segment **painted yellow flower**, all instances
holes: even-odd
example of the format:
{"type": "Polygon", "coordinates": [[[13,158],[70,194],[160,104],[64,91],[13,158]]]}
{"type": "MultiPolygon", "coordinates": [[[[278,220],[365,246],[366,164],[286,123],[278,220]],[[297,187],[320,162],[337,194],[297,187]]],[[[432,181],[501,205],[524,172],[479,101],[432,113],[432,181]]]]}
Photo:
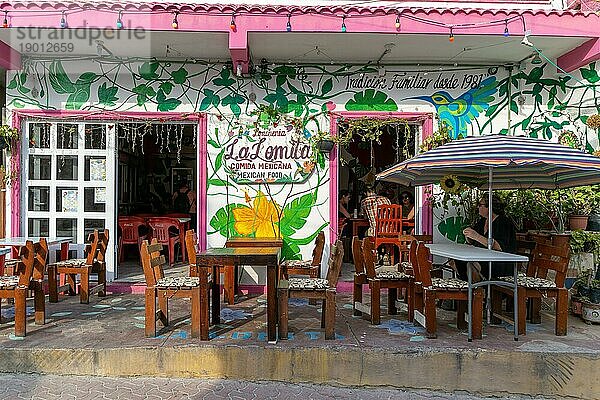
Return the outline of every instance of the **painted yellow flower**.
{"type": "Polygon", "coordinates": [[[279,226],[279,217],[281,209],[274,201],[268,200],[264,193],[259,191],[253,201],[253,207],[240,207],[232,210],[235,221],[235,228],[237,232],[243,235],[248,235],[253,234],[257,237],[280,237],[279,226]]]}
{"type": "Polygon", "coordinates": [[[445,175],[440,181],[440,185],[441,187],[445,192],[455,194],[460,192],[461,188],[461,184],[457,177],[454,175],[445,175]]]}

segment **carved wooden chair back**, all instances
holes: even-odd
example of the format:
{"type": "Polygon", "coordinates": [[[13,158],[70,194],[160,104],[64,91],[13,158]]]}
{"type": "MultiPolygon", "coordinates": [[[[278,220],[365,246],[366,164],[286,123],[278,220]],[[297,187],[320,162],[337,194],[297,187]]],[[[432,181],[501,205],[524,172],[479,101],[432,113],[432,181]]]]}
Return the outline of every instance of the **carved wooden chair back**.
{"type": "Polygon", "coordinates": [[[328,264],[328,270],[326,278],[329,284],[329,288],[336,288],[342,265],[343,258],[344,252],[343,245],[341,240],[337,240],[335,245],[331,246],[331,252],[328,264]]]}
{"type": "Polygon", "coordinates": [[[402,234],[398,236],[398,247],[400,254],[400,261],[409,261],[409,246],[412,241],[416,240],[414,236],[412,235],[406,235],[402,234]]]}
{"type": "Polygon", "coordinates": [[[569,262],[569,256],[570,250],[568,246],[555,246],[538,243],[534,251],[533,257],[530,263],[534,272],[535,270],[535,276],[539,278],[548,279],[548,271],[554,271],[555,273],[554,281],[557,287],[562,288],[565,282],[566,274],[569,262]]]}
{"type": "Polygon", "coordinates": [[[424,287],[428,287],[432,285],[431,277],[430,272],[432,265],[431,260],[431,256],[429,248],[422,242],[418,242],[416,249],[416,254],[418,273],[418,281],[420,281],[424,287]]]}
{"type": "Polygon", "coordinates": [[[46,270],[46,266],[48,258],[48,247],[47,242],[45,238],[40,238],[40,241],[34,244],[35,258],[33,273],[32,278],[41,283],[44,279],[44,275],[46,270]]]}
{"type": "Polygon", "coordinates": [[[376,278],[376,272],[375,268],[376,262],[376,252],[374,239],[370,237],[366,237],[363,241],[362,251],[365,271],[367,278],[372,279],[376,278]]]}
{"type": "Polygon", "coordinates": [[[355,275],[361,275],[365,273],[364,260],[363,252],[362,247],[363,245],[362,240],[359,239],[358,236],[354,236],[352,243],[352,254],[355,267],[355,275]]]}
{"type": "Polygon", "coordinates": [[[314,266],[320,266],[324,249],[325,241],[325,235],[323,231],[321,231],[317,236],[317,237],[315,241],[315,246],[313,250],[312,255],[313,256],[311,265],[314,266]]]}
{"type": "Polygon", "coordinates": [[[185,239],[186,249],[188,256],[188,260],[191,266],[196,264],[197,239],[197,237],[194,230],[188,230],[185,235],[185,239]]]}
{"type": "Polygon", "coordinates": [[[421,278],[420,271],[418,266],[417,249],[419,242],[416,240],[412,240],[409,246],[409,256],[408,260],[412,266],[412,271],[404,271],[409,274],[412,274],[417,282],[421,282],[421,278]]]}
{"type": "Polygon", "coordinates": [[[18,262],[15,270],[15,274],[19,276],[18,285],[21,286],[28,286],[33,274],[34,267],[35,261],[35,248],[33,242],[28,240],[25,245],[20,247],[19,254],[20,262],[18,262]]]}
{"type": "Polygon", "coordinates": [[[150,245],[147,240],[142,241],[141,254],[142,264],[147,287],[155,286],[157,281],[164,277],[163,267],[166,262],[165,257],[161,255],[162,245],[157,242],[156,238],[153,238],[150,245]]]}
{"type": "Polygon", "coordinates": [[[402,206],[393,204],[391,205],[379,205],[377,209],[375,238],[381,237],[394,238],[402,233],[402,206]]]}

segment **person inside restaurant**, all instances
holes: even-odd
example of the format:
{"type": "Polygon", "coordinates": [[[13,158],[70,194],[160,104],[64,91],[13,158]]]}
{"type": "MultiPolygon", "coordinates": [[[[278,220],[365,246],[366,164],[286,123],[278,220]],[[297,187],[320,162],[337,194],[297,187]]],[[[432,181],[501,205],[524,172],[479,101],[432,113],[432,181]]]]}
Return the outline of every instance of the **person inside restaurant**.
{"type": "Polygon", "coordinates": [[[189,214],[191,219],[190,222],[190,228],[195,230],[196,224],[196,193],[189,188],[187,181],[182,181],[179,186],[179,188],[173,195],[172,202],[173,200],[173,208],[176,213],[189,214]]]}
{"type": "MultiPolygon", "coordinates": [[[[515,226],[510,219],[505,214],[505,205],[495,194],[492,198],[492,234],[493,240],[492,249],[495,250],[510,253],[515,253],[517,245],[515,226]]],[[[479,200],[478,205],[479,218],[472,227],[468,227],[463,230],[467,243],[479,247],[487,248],[489,219],[488,218],[488,198],[486,194],[479,200]]],[[[507,262],[495,262],[492,267],[492,279],[496,279],[503,276],[511,276],[513,273],[513,263],[507,262]]],[[[488,279],[488,266],[486,262],[474,262],[473,270],[478,271],[481,276],[488,279]]],[[[455,261],[458,275],[460,279],[467,280],[467,262],[455,261]]],[[[477,280],[477,273],[474,273],[474,280],[477,280]]]]}
{"type": "Polygon", "coordinates": [[[389,199],[383,195],[378,195],[373,187],[369,186],[366,190],[365,195],[361,202],[361,214],[367,218],[369,222],[369,228],[367,231],[367,236],[374,236],[376,227],[377,207],[380,205],[390,205],[391,203],[389,199]]]}

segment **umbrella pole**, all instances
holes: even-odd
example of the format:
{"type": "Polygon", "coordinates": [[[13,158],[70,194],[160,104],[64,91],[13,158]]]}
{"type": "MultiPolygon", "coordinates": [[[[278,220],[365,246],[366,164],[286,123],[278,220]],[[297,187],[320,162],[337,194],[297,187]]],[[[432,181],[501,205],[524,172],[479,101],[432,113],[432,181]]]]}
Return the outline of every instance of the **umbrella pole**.
{"type": "MultiPolygon", "coordinates": [[[[492,251],[493,245],[493,238],[492,227],[493,223],[492,218],[492,198],[493,176],[493,169],[490,165],[488,168],[488,235],[488,249],[492,251]]],[[[491,284],[488,283],[487,288],[486,310],[487,312],[487,320],[488,326],[491,322],[491,284]]],[[[488,263],[488,281],[491,281],[492,264],[491,260],[488,263]]]]}

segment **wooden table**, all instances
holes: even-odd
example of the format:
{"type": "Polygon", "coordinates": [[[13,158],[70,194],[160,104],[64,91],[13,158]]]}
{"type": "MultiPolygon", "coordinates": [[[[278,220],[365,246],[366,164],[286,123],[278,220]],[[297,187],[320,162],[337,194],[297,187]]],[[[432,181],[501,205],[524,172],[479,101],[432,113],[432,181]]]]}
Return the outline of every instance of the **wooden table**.
{"type": "MultiPolygon", "coordinates": [[[[491,311],[489,286],[493,284],[500,286],[510,287],[513,289],[514,309],[514,315],[516,316],[518,312],[517,277],[517,262],[527,262],[529,257],[477,247],[470,245],[450,243],[444,244],[425,244],[430,250],[431,254],[435,255],[468,262],[492,262],[490,270],[493,266],[493,262],[514,262],[513,278],[513,282],[499,281],[493,281],[488,274],[488,281],[481,281],[477,283],[472,283],[472,273],[471,268],[467,268],[468,284],[468,340],[472,342],[472,293],[473,289],[481,286],[488,286],[488,299],[487,308],[489,317],[491,311]]],[[[514,318],[514,341],[518,340],[518,319],[514,318]]]]}
{"type": "MultiPolygon", "coordinates": [[[[18,257],[18,252],[20,247],[25,245],[28,240],[34,243],[39,242],[40,237],[12,237],[10,238],[6,238],[0,239],[0,247],[9,246],[13,248],[13,258],[18,257]]],[[[72,241],[72,237],[49,237],[45,238],[49,247],[55,245],[61,245],[61,260],[66,260],[69,256],[68,252],[69,250],[69,245],[72,241]]]]}
{"type": "MultiPolygon", "coordinates": [[[[236,248],[216,248],[208,249],[197,254],[196,264],[198,268],[211,268],[214,276],[218,273],[217,267],[229,265],[241,265],[264,266],[267,268],[267,327],[268,341],[276,341],[277,303],[276,287],[281,249],[276,247],[238,247],[236,248]]],[[[213,285],[212,292],[212,299],[213,303],[219,301],[219,285],[213,285]]],[[[213,324],[220,324],[220,315],[213,312],[212,320],[213,324]]]]}
{"type": "Polygon", "coordinates": [[[352,231],[353,237],[358,235],[358,231],[360,227],[367,227],[367,229],[370,225],[368,219],[362,218],[349,218],[346,220],[352,223],[352,231]]]}
{"type": "MultiPolygon", "coordinates": [[[[283,240],[279,238],[242,237],[228,238],[224,246],[227,248],[237,248],[241,247],[256,248],[263,247],[270,248],[282,248],[283,244],[283,240]]],[[[224,273],[225,273],[224,280],[224,298],[227,300],[228,304],[234,304],[235,300],[235,295],[238,294],[238,271],[237,264],[233,266],[226,266],[224,273]]]]}

